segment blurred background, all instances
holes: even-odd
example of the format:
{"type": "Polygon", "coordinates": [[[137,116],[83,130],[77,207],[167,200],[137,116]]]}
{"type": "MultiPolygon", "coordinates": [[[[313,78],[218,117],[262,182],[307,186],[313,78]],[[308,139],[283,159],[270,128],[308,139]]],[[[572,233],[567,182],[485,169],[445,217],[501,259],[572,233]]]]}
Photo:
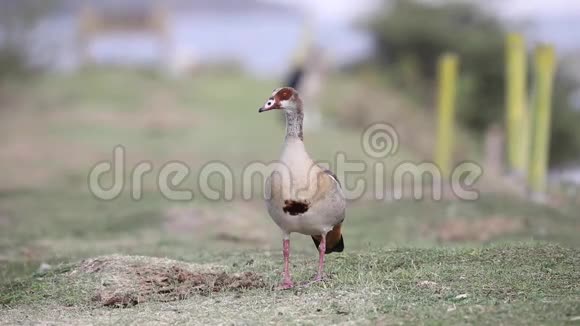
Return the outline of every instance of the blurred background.
{"type": "MultiPolygon", "coordinates": [[[[436,139],[452,139],[451,162],[476,161],[485,171],[475,187],[482,193],[479,201],[460,201],[446,190],[443,201],[405,199],[398,201],[363,198],[351,202],[345,229],[349,249],[404,245],[419,246],[458,245],[510,241],[549,241],[579,246],[578,191],[580,180],[580,52],[580,2],[572,0],[447,1],[237,0],[198,1],[194,0],[137,1],[5,0],[0,2],[0,260],[3,278],[11,278],[46,261],[50,262],[113,252],[176,256],[236,248],[279,250],[279,231],[267,215],[262,202],[260,180],[256,180],[255,200],[209,201],[200,194],[195,176],[207,162],[222,161],[234,170],[239,194],[241,169],[252,161],[270,162],[278,157],[284,136],[282,115],[256,113],[275,87],[291,85],[299,89],[306,103],[305,141],[313,158],[332,163],[336,152],[346,152],[348,159],[376,163],[360,147],[363,128],[382,120],[396,127],[400,142],[398,153],[384,160],[390,170],[402,161],[432,161],[439,149],[436,139]],[[533,112],[535,91],[540,90],[534,57],[539,44],[548,44],[557,54],[551,89],[548,126],[547,166],[535,192],[542,192],[541,202],[529,198],[528,176],[509,165],[506,130],[506,54],[508,33],[524,41],[523,86],[529,106],[524,112],[533,112]],[[143,200],[132,201],[128,185],[115,201],[97,200],[87,189],[88,172],[99,162],[110,161],[116,144],[126,148],[126,180],[137,162],[152,162],[154,171],[144,177],[143,200]],[[438,102],[440,57],[450,52],[457,61],[452,134],[442,138],[438,127],[442,118],[438,102]],[[180,188],[193,190],[194,198],[191,202],[172,202],[160,195],[154,175],[169,161],[184,161],[192,171],[180,188]]],[[[309,239],[295,242],[298,250],[314,250],[309,239]]],[[[218,176],[210,178],[217,190],[224,186],[218,176]]],[[[373,186],[370,169],[361,175],[373,186]]],[[[394,192],[387,177],[386,193],[394,192]]]]}

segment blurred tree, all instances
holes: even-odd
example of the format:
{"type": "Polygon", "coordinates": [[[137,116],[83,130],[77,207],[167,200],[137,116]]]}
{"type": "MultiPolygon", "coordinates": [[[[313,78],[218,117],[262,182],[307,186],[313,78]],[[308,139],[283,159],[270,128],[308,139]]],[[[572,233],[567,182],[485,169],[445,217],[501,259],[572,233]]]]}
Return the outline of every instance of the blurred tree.
{"type": "Polygon", "coordinates": [[[549,164],[552,166],[563,166],[571,164],[577,164],[580,159],[580,128],[577,127],[580,125],[580,108],[574,108],[571,102],[571,94],[580,89],[580,83],[562,72],[563,69],[567,69],[567,67],[560,67],[560,73],[557,73],[554,83],[553,103],[552,122],[550,144],[550,153],[549,164]]]}
{"type": "MultiPolygon", "coordinates": [[[[424,81],[431,82],[434,78],[436,60],[442,52],[450,51],[460,55],[462,62],[461,74],[462,82],[459,97],[459,118],[476,130],[482,131],[493,121],[503,117],[503,52],[504,32],[500,24],[493,16],[489,15],[473,4],[465,2],[458,2],[435,4],[409,0],[395,0],[390,7],[383,11],[372,23],[378,46],[380,62],[394,65],[407,73],[402,76],[393,76],[409,80],[409,66],[412,62],[415,70],[424,81]]],[[[426,87],[415,82],[405,87],[426,87]]],[[[413,80],[418,80],[416,75],[413,80]]]]}
{"type": "Polygon", "coordinates": [[[41,14],[45,12],[51,6],[55,5],[58,1],[54,0],[41,1],[33,0],[20,0],[18,1],[0,1],[0,80],[10,77],[20,76],[28,72],[26,65],[26,52],[28,44],[27,33],[29,28],[41,14]]]}
{"type": "MultiPolygon", "coordinates": [[[[432,2],[413,0],[392,0],[371,22],[370,27],[374,34],[377,44],[377,61],[388,68],[395,82],[413,94],[430,94],[433,87],[437,59],[442,53],[450,51],[459,54],[461,61],[460,83],[458,91],[457,117],[462,124],[480,134],[494,123],[502,123],[505,117],[504,92],[504,45],[506,32],[500,21],[494,16],[472,2],[432,2]]],[[[580,151],[580,134],[572,125],[580,123],[580,117],[570,109],[567,99],[572,89],[570,79],[564,80],[560,79],[556,84],[550,162],[557,165],[573,158],[578,160],[580,151]],[[561,139],[561,137],[573,137],[570,139],[561,139]],[[573,123],[567,120],[573,117],[573,123]]]]}

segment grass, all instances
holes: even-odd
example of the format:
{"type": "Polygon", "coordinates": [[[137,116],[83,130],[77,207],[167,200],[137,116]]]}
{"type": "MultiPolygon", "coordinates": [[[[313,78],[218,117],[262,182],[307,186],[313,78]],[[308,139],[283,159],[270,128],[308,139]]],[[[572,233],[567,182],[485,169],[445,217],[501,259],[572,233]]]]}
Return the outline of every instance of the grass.
{"type": "MultiPolygon", "coordinates": [[[[579,264],[580,230],[577,204],[567,202],[549,206],[532,204],[505,193],[482,192],[481,199],[469,202],[450,199],[439,201],[421,200],[379,201],[365,198],[350,202],[344,230],[346,253],[328,256],[329,279],[323,283],[290,291],[271,290],[281,278],[280,232],[267,215],[261,200],[209,201],[200,195],[195,174],[206,162],[218,160],[227,163],[237,175],[249,161],[268,161],[278,156],[283,129],[275,115],[257,115],[256,110],[277,83],[269,81],[258,81],[235,75],[203,74],[191,80],[165,80],[139,73],[94,71],[75,76],[50,76],[2,85],[6,90],[0,113],[0,323],[48,323],[99,324],[155,322],[198,324],[294,323],[450,324],[561,324],[580,316],[579,264]],[[243,272],[255,272],[264,279],[265,288],[190,294],[178,301],[150,300],[125,309],[106,308],[93,299],[97,291],[115,275],[76,275],[84,259],[115,254],[132,267],[135,255],[143,256],[146,267],[164,266],[174,260],[193,271],[213,266],[231,276],[243,272]],[[126,148],[128,172],[135,162],[149,161],[155,170],[145,178],[143,200],[132,201],[127,188],[115,201],[100,201],[88,192],[86,182],[89,169],[99,161],[110,160],[113,147],[120,144],[126,148]],[[193,172],[183,186],[195,190],[193,202],[171,202],[159,194],[154,175],[164,163],[175,160],[186,162],[193,172]],[[43,263],[52,267],[39,269],[43,263]]],[[[368,97],[373,103],[388,103],[383,113],[378,105],[365,104],[369,121],[389,121],[402,131],[399,153],[386,161],[389,167],[406,160],[419,161],[428,157],[430,120],[393,93],[362,87],[354,80],[332,79],[323,100],[327,119],[320,130],[305,133],[310,153],[318,159],[331,161],[335,151],[347,152],[350,159],[374,163],[360,148],[361,128],[340,125],[353,100],[368,97]]],[[[309,237],[294,235],[292,239],[294,277],[301,282],[315,273],[316,253],[309,237]]],[[[470,147],[471,141],[462,136],[459,146],[470,147]]],[[[502,181],[490,178],[486,182],[502,188],[502,181]]]]}
{"type": "MultiPolygon", "coordinates": [[[[231,273],[251,270],[264,276],[267,287],[260,289],[194,295],[183,301],[141,303],[131,308],[112,310],[89,300],[106,277],[80,281],[69,274],[69,267],[42,276],[19,281],[3,291],[1,300],[6,306],[5,322],[32,321],[57,317],[63,321],[108,323],[115,322],[218,323],[335,323],[356,322],[393,324],[404,323],[455,323],[518,324],[565,323],[580,315],[580,274],[577,269],[580,259],[580,251],[546,244],[526,245],[525,244],[484,248],[430,249],[402,248],[352,252],[342,255],[331,255],[328,260],[328,280],[322,283],[287,291],[271,290],[279,280],[280,254],[268,252],[236,251],[208,256],[192,254],[182,259],[196,263],[205,262],[219,266],[231,273]],[[14,304],[19,300],[27,305],[14,304]]],[[[315,271],[315,255],[301,255],[294,258],[293,268],[295,280],[308,280],[315,271]]]]}

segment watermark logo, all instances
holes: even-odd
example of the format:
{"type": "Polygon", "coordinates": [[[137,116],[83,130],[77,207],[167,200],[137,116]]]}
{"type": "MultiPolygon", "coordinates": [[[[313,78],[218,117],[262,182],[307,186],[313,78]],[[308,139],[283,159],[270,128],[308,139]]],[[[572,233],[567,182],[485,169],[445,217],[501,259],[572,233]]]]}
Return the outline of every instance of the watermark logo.
{"type": "Polygon", "coordinates": [[[385,158],[391,155],[395,155],[397,153],[399,145],[399,137],[394,127],[386,123],[376,123],[365,129],[361,138],[361,146],[365,154],[372,158],[378,159],[385,158]]]}
{"type": "Polygon", "coordinates": [[[112,150],[112,160],[96,163],[88,173],[88,188],[93,195],[102,200],[114,200],[128,190],[133,200],[141,200],[143,196],[144,179],[154,177],[157,189],[164,198],[173,201],[192,201],[197,195],[209,201],[253,200],[258,192],[254,187],[261,185],[263,198],[269,198],[273,186],[277,185],[290,194],[299,194],[306,197],[317,194],[319,177],[315,174],[332,167],[347,199],[352,200],[363,198],[399,200],[404,198],[442,200],[444,189],[449,189],[453,196],[462,200],[478,200],[479,194],[476,188],[476,183],[483,174],[483,169],[477,163],[470,161],[461,162],[454,168],[449,176],[444,176],[436,164],[428,161],[418,162],[404,161],[394,164],[396,155],[400,146],[399,135],[392,125],[382,122],[371,125],[362,132],[360,146],[367,158],[363,160],[350,160],[346,152],[338,152],[334,155],[332,164],[324,162],[314,166],[293,169],[284,161],[260,162],[247,162],[238,174],[233,171],[240,171],[238,165],[236,170],[226,162],[218,161],[209,161],[196,171],[183,162],[175,161],[166,162],[156,171],[150,161],[142,161],[129,168],[126,161],[126,148],[119,145],[112,150]],[[188,184],[189,177],[193,177],[197,181],[194,187],[188,184]],[[220,185],[210,182],[213,177],[219,180],[220,185]],[[242,184],[236,188],[236,179],[242,184]],[[105,177],[109,182],[102,182],[105,177]],[[392,163],[389,168],[387,162],[392,163]]]}

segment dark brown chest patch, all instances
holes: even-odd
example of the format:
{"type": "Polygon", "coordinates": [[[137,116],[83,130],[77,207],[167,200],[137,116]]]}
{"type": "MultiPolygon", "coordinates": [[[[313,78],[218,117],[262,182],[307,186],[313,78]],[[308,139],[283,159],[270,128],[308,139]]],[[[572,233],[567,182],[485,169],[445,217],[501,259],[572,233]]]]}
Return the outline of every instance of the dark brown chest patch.
{"type": "Polygon", "coordinates": [[[303,201],[285,200],[283,210],[284,212],[294,216],[297,215],[302,214],[308,211],[310,205],[307,201],[303,201]]]}

